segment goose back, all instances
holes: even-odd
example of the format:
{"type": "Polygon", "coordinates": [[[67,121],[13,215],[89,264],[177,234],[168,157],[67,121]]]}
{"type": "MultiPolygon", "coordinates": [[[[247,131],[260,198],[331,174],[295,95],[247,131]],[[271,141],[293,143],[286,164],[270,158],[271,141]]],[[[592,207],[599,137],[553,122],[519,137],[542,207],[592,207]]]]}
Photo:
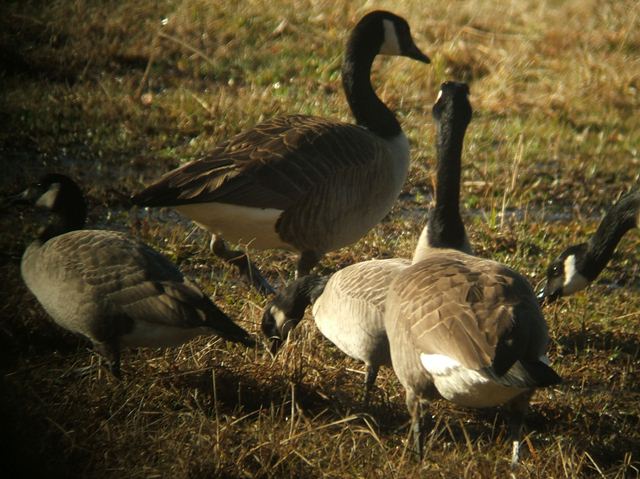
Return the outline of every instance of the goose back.
{"type": "Polygon", "coordinates": [[[382,139],[361,126],[334,122],[316,117],[297,115],[270,120],[232,138],[218,147],[208,156],[170,172],[134,198],[134,202],[148,206],[174,206],[201,226],[234,242],[244,241],[259,249],[277,247],[299,250],[313,249],[325,252],[351,243],[363,235],[386,214],[395,200],[406,178],[409,162],[408,142],[403,134],[391,140],[382,139]],[[371,200],[366,202],[358,200],[365,197],[371,200]]]}
{"type": "Polygon", "coordinates": [[[175,346],[198,335],[215,333],[231,340],[252,343],[248,334],[224,315],[211,301],[166,258],[149,247],[118,232],[97,230],[79,230],[66,233],[50,239],[43,244],[38,239],[26,248],[20,268],[25,283],[56,322],[67,329],[85,336],[95,342],[116,341],[123,346],[147,346],[156,347],[175,346]]]}
{"type": "Polygon", "coordinates": [[[454,250],[441,250],[399,273],[389,286],[385,324],[389,336],[393,366],[403,386],[417,392],[428,389],[432,382],[444,397],[463,406],[484,407],[500,405],[533,387],[544,385],[553,379],[537,371],[537,365],[544,357],[548,339],[547,327],[530,285],[525,278],[503,265],[454,250]]]}

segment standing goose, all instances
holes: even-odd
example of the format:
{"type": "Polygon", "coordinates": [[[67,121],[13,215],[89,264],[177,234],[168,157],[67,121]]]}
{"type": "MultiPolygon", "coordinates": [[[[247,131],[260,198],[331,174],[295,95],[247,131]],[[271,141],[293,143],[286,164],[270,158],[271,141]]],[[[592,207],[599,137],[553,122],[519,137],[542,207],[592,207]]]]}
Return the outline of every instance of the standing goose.
{"type": "Polygon", "coordinates": [[[552,302],[562,296],[567,296],[575,293],[585,288],[594,281],[610,260],[619,242],[628,230],[638,227],[640,220],[640,190],[632,190],[621,197],[619,201],[610,208],[601,221],[595,233],[588,242],[570,246],[566,249],[549,265],[546,275],[546,283],[544,287],[539,293],[539,299],[552,302]]]}
{"type": "Polygon", "coordinates": [[[403,18],[386,11],[374,11],[364,16],[355,27],[347,43],[342,72],[343,87],[356,124],[343,123],[323,118],[300,115],[281,117],[266,121],[222,143],[207,156],[170,172],[132,198],[136,204],[144,206],[172,206],[212,233],[213,252],[236,265],[262,291],[271,291],[270,287],[241,251],[229,251],[222,237],[234,242],[246,242],[256,249],[282,248],[300,252],[295,275],[307,275],[325,253],[353,243],[363,236],[387,214],[396,200],[407,175],[409,163],[409,144],[394,113],[375,94],[370,81],[372,61],[379,54],[404,56],[426,63],[430,60],[414,44],[408,24],[403,18]]]}
{"type": "MultiPolygon", "coordinates": [[[[307,276],[293,282],[272,300],[265,309],[262,321],[262,329],[265,335],[272,339],[274,353],[281,342],[302,319],[307,306],[313,303],[313,317],[320,332],[347,355],[366,364],[365,388],[364,399],[366,404],[380,366],[391,366],[389,345],[384,325],[385,301],[388,286],[397,274],[412,264],[410,260],[399,258],[359,262],[334,273],[329,279],[307,276]]],[[[443,186],[436,191],[436,204],[429,214],[427,225],[423,230],[414,253],[413,262],[418,262],[433,248],[449,247],[471,254],[471,249],[459,209],[459,172],[444,168],[438,168],[438,184],[443,186]]],[[[468,103],[466,85],[455,89],[448,84],[443,84],[434,107],[434,115],[437,131],[437,149],[438,165],[459,162],[464,134],[471,119],[471,107],[468,103]],[[445,116],[439,113],[444,109],[448,112],[445,116]]]]}
{"type": "MultiPolygon", "coordinates": [[[[545,352],[549,338],[546,324],[533,291],[526,278],[505,266],[493,261],[475,257],[461,251],[445,248],[432,248],[422,254],[422,260],[403,270],[391,281],[386,299],[384,320],[390,347],[393,368],[406,391],[406,403],[411,415],[414,445],[418,454],[422,455],[421,399],[432,397],[434,387],[441,396],[462,406],[483,408],[507,404],[511,411],[510,432],[514,441],[512,461],[518,461],[520,431],[524,415],[534,388],[558,383],[561,379],[546,363],[545,352]]],[[[454,126],[448,140],[440,147],[455,152],[447,162],[438,162],[438,197],[452,201],[454,195],[441,189],[459,192],[460,154],[464,129],[454,126]]],[[[441,122],[455,111],[455,105],[467,101],[468,87],[463,84],[450,82],[443,85],[443,98],[452,95],[454,101],[436,103],[433,114],[441,122]]]]}
{"type": "Polygon", "coordinates": [[[116,231],[85,230],[86,206],[82,193],[76,183],[65,175],[49,174],[42,178],[38,185],[28,189],[16,199],[20,202],[28,202],[51,211],[51,220],[24,252],[21,263],[21,273],[26,285],[57,324],[66,329],[84,336],[92,342],[95,349],[109,361],[111,371],[118,378],[120,374],[120,350],[122,346],[135,347],[163,347],[176,346],[199,335],[217,334],[227,340],[250,346],[254,344],[249,334],[230,319],[193,283],[184,276],[173,263],[148,246],[116,231]]]}

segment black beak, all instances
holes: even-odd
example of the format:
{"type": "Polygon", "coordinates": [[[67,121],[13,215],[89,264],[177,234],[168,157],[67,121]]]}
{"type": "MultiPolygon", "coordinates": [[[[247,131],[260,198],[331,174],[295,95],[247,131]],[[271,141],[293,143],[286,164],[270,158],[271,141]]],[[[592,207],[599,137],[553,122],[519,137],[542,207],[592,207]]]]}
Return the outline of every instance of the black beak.
{"type": "Polygon", "coordinates": [[[275,356],[279,350],[282,344],[282,340],[278,337],[271,337],[270,340],[271,342],[269,351],[270,350],[271,354],[275,356]]]}
{"type": "Polygon", "coordinates": [[[405,56],[413,59],[427,64],[431,63],[430,58],[426,55],[413,43],[405,52],[405,56]]]}
{"type": "Polygon", "coordinates": [[[547,293],[545,289],[541,289],[537,294],[538,303],[542,306],[550,304],[554,302],[561,296],[560,291],[555,291],[552,293],[547,293]]]}
{"type": "Polygon", "coordinates": [[[8,205],[33,205],[34,201],[37,196],[37,191],[33,188],[28,188],[23,191],[9,196],[5,198],[5,203],[8,205]]]}

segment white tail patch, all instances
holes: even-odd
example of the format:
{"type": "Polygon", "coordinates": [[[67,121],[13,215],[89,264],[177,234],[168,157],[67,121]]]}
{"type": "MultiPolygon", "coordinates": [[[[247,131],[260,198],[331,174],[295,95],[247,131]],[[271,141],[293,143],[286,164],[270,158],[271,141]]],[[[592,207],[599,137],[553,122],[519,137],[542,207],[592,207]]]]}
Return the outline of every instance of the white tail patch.
{"type": "Polygon", "coordinates": [[[391,21],[386,19],[383,20],[384,34],[384,40],[381,46],[379,53],[387,55],[400,55],[402,54],[396,30],[394,23],[391,21]]]}
{"type": "Polygon", "coordinates": [[[223,203],[200,203],[176,206],[177,210],[201,226],[214,234],[221,235],[224,239],[234,243],[248,244],[255,249],[262,249],[279,248],[292,249],[289,245],[283,242],[276,232],[275,225],[283,210],[278,209],[250,207],[223,203]]]}
{"type": "Polygon", "coordinates": [[[438,354],[428,354],[420,353],[420,359],[423,366],[431,375],[435,376],[448,375],[454,370],[460,368],[461,364],[457,361],[447,356],[438,354]]]}

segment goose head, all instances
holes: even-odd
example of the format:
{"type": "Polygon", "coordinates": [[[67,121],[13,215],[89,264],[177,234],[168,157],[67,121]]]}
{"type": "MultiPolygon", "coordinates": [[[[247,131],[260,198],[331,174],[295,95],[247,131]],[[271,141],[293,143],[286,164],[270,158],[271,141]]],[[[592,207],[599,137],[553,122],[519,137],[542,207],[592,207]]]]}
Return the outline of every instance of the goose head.
{"type": "Polygon", "coordinates": [[[49,227],[44,229],[49,231],[48,237],[54,236],[51,232],[55,230],[56,234],[83,228],[86,220],[87,209],[83,194],[78,185],[69,177],[61,174],[51,173],[43,176],[38,182],[12,198],[12,204],[27,204],[46,211],[53,216],[49,227]]]}
{"type": "Polygon", "coordinates": [[[386,55],[403,56],[425,63],[430,63],[430,59],[416,46],[412,37],[409,25],[405,19],[388,11],[377,10],[364,15],[353,30],[349,44],[353,46],[357,45],[364,50],[363,46],[368,45],[369,57],[373,58],[378,54],[386,55]]]}
{"type": "Polygon", "coordinates": [[[570,295],[585,288],[590,282],[584,272],[584,265],[586,260],[588,249],[588,243],[581,243],[576,245],[571,246],[563,251],[556,259],[551,262],[546,271],[546,279],[543,288],[539,291],[537,296],[539,301],[550,303],[562,296],[570,295]]]}
{"type": "Polygon", "coordinates": [[[303,318],[306,308],[311,304],[321,295],[328,278],[322,278],[314,276],[305,276],[294,281],[274,297],[267,305],[264,310],[261,325],[262,332],[271,342],[270,350],[274,355],[278,350],[283,342],[287,339],[290,333],[303,318]]]}
{"type": "Polygon", "coordinates": [[[432,115],[437,125],[456,124],[463,132],[471,121],[472,113],[472,109],[468,98],[470,93],[468,85],[465,83],[451,81],[447,81],[442,83],[435,102],[432,108],[432,115]],[[456,121],[445,121],[447,118],[455,117],[456,121]]]}

